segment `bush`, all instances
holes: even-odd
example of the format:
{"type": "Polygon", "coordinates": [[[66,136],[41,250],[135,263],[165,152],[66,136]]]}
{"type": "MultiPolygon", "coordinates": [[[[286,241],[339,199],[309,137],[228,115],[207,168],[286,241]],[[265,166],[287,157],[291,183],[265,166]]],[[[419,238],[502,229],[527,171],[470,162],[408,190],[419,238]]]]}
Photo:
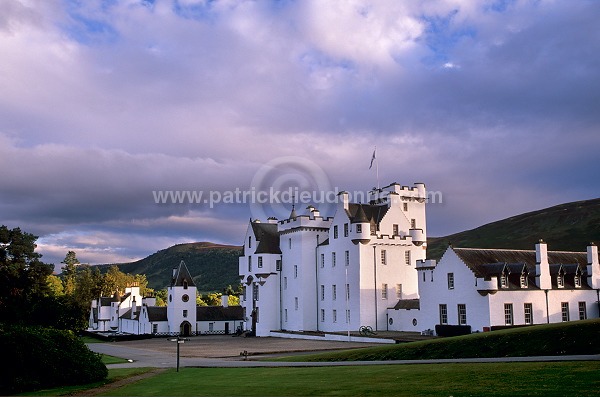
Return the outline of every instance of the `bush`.
{"type": "Polygon", "coordinates": [[[454,336],[467,335],[471,333],[471,326],[467,325],[439,325],[439,324],[435,326],[436,335],[445,337],[454,336]]]}
{"type": "Polygon", "coordinates": [[[0,324],[0,351],[2,351],[4,362],[4,370],[0,372],[0,394],[4,395],[43,388],[91,383],[105,379],[108,373],[105,365],[101,362],[100,355],[92,352],[70,331],[57,330],[52,328],[13,326],[0,324]]]}

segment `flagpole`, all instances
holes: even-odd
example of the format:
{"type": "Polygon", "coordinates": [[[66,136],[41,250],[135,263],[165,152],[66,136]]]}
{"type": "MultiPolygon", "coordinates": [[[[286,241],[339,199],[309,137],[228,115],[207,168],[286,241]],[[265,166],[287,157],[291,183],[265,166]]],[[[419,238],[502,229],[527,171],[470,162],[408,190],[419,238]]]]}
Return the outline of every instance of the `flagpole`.
{"type": "MultiPolygon", "coordinates": [[[[377,186],[378,191],[380,188],[379,174],[378,161],[377,157],[375,157],[376,167],[377,186]]],[[[375,150],[376,152],[376,148],[375,146],[375,150]]]]}

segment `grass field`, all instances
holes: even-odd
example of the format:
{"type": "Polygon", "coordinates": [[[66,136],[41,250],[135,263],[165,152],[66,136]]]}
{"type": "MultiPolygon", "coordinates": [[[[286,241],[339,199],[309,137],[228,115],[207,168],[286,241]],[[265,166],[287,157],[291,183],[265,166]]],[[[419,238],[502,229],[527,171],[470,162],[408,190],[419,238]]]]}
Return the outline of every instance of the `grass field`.
{"type": "Polygon", "coordinates": [[[542,356],[594,354],[600,354],[600,345],[597,341],[600,330],[600,319],[587,320],[510,329],[445,338],[394,345],[389,345],[319,354],[287,357],[280,359],[272,359],[276,361],[358,361],[457,358],[542,356]]]}
{"type": "Polygon", "coordinates": [[[125,363],[129,361],[126,359],[121,358],[108,355],[102,355],[102,359],[101,357],[102,362],[106,365],[112,364],[125,363]]]}
{"type": "Polygon", "coordinates": [[[380,396],[475,395],[498,396],[532,395],[547,396],[581,396],[600,395],[600,362],[561,362],[557,363],[518,363],[389,365],[377,366],[277,368],[184,368],[178,373],[172,370],[111,391],[106,395],[123,396],[133,395],[142,396],[348,396],[380,396]]]}
{"type": "Polygon", "coordinates": [[[84,336],[79,336],[79,339],[83,341],[85,343],[105,343],[105,341],[86,335],[82,335],[84,336]]]}
{"type": "Polygon", "coordinates": [[[40,390],[33,392],[29,392],[18,394],[20,396],[58,396],[73,395],[85,390],[101,386],[105,384],[110,383],[126,378],[148,372],[155,368],[121,368],[119,369],[108,369],[108,376],[106,380],[85,385],[67,386],[49,389],[40,390]]]}

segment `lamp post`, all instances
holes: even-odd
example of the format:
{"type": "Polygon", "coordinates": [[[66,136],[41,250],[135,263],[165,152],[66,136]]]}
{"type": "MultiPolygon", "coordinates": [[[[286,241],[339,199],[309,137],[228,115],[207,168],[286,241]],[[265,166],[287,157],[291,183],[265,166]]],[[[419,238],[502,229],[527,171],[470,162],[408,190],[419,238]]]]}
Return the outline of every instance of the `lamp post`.
{"type": "Polygon", "coordinates": [[[173,339],[168,339],[169,341],[176,342],[177,344],[177,372],[179,372],[180,362],[180,344],[182,344],[186,341],[188,341],[191,339],[187,338],[181,338],[180,336],[176,336],[178,337],[173,339]]]}

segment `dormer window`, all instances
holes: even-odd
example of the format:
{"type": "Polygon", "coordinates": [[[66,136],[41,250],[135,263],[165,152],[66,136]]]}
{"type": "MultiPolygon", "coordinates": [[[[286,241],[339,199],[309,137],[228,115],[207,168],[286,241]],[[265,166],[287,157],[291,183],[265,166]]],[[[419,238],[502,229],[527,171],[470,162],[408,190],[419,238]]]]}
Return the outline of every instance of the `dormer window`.
{"type": "Polygon", "coordinates": [[[521,274],[520,281],[521,288],[527,288],[528,286],[528,274],[524,272],[524,273],[521,274]]]}
{"type": "Polygon", "coordinates": [[[582,274],[578,273],[575,275],[574,282],[576,288],[580,288],[581,286],[581,275],[582,274]]]}
{"type": "Polygon", "coordinates": [[[500,287],[503,288],[507,288],[508,286],[508,276],[505,270],[501,275],[500,280],[500,287]]]}
{"type": "Polygon", "coordinates": [[[185,281],[184,279],[183,284],[184,289],[187,289],[188,287],[188,283],[186,279],[185,281]]]}
{"type": "Polygon", "coordinates": [[[557,277],[557,286],[560,288],[564,288],[564,273],[559,273],[557,277]]]}

